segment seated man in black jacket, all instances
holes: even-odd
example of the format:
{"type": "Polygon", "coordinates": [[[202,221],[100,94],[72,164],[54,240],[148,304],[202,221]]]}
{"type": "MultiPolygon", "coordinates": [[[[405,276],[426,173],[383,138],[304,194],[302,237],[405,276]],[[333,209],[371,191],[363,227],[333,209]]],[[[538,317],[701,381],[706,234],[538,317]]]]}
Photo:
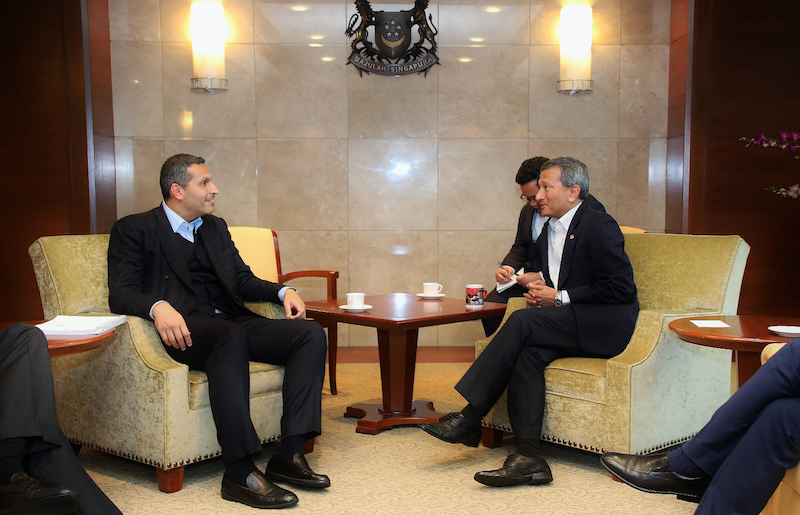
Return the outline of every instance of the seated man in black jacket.
{"type": "Polygon", "coordinates": [[[70,443],[57,425],[53,384],[46,340],[40,329],[24,324],[17,324],[0,332],[0,513],[4,515],[46,514],[51,515],[74,513],[86,515],[112,515],[121,513],[96,485],[80,465],[70,443]]]}

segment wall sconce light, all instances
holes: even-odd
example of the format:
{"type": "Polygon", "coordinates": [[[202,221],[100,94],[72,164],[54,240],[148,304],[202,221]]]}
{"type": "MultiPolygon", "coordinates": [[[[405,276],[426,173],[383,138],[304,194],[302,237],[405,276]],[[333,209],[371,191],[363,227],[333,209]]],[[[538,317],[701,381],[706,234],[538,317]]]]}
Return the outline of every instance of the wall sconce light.
{"type": "Polygon", "coordinates": [[[583,91],[592,91],[593,82],[591,78],[592,13],[592,8],[588,5],[569,5],[562,7],[559,32],[560,38],[560,79],[557,83],[557,92],[567,91],[571,95],[583,91]]]}
{"type": "Polygon", "coordinates": [[[198,1],[191,4],[191,28],[193,59],[193,67],[192,90],[227,91],[229,83],[225,77],[225,49],[226,29],[223,6],[220,2],[206,1],[198,1]]]}

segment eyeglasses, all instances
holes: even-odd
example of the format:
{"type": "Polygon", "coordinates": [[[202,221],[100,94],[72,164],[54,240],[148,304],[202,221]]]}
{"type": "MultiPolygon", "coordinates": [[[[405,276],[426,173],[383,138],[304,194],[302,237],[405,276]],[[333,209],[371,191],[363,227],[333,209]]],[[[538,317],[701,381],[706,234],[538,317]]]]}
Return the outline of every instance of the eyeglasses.
{"type": "Polygon", "coordinates": [[[535,196],[533,197],[529,197],[523,194],[521,194],[520,197],[520,199],[527,203],[534,202],[536,201],[535,196]]]}

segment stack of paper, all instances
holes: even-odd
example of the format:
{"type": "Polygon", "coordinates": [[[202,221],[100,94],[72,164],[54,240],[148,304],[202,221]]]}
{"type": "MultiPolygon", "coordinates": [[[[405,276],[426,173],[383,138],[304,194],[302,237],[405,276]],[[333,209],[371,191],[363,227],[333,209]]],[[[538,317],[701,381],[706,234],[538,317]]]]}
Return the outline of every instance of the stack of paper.
{"type": "Polygon", "coordinates": [[[74,316],[58,315],[55,319],[36,325],[46,336],[75,335],[98,335],[108,332],[115,327],[123,323],[126,319],[126,315],[104,316],[74,316]]]}

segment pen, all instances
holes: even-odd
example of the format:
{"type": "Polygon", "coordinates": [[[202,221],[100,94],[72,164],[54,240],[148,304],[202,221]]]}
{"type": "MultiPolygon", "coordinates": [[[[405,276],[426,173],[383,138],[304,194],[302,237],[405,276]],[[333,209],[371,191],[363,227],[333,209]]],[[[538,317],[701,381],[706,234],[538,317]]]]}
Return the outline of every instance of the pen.
{"type": "MultiPolygon", "coordinates": [[[[498,265],[502,268],[504,268],[504,266],[501,262],[497,261],[498,265]]],[[[513,276],[519,276],[521,275],[517,272],[515,272],[514,271],[513,276]]]]}

